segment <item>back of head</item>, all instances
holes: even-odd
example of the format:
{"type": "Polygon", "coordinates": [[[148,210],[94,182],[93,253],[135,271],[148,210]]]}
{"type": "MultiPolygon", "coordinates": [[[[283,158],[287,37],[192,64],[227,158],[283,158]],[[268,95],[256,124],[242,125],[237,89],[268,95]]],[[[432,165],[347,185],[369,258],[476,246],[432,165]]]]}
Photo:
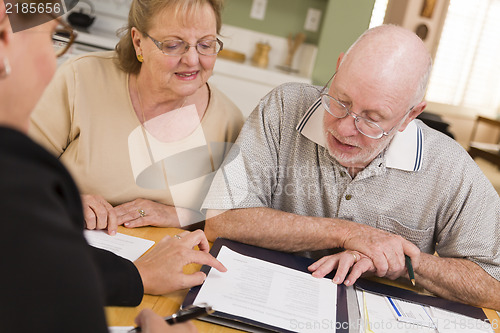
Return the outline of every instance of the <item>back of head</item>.
{"type": "Polygon", "coordinates": [[[368,30],[358,38],[346,53],[339,68],[339,72],[348,67],[349,75],[370,80],[375,84],[386,86],[410,92],[408,104],[415,104],[421,101],[424,96],[432,64],[431,56],[420,38],[411,31],[395,25],[383,25],[368,30]]]}
{"type": "Polygon", "coordinates": [[[8,126],[26,132],[28,127],[29,115],[46,87],[56,69],[56,54],[51,39],[56,28],[56,22],[52,21],[65,11],[60,2],[47,0],[18,0],[6,1],[0,0],[0,123],[4,126],[8,126]]]}
{"type": "Polygon", "coordinates": [[[216,19],[216,30],[219,34],[222,24],[222,17],[223,0],[133,0],[130,8],[127,26],[119,31],[122,35],[120,40],[116,47],[120,68],[126,72],[136,74],[139,72],[141,65],[137,60],[130,32],[133,27],[137,28],[142,33],[147,33],[152,25],[155,15],[161,15],[168,9],[173,16],[179,16],[185,19],[187,26],[196,24],[196,22],[192,22],[188,19],[207,4],[213,9],[216,19]]]}

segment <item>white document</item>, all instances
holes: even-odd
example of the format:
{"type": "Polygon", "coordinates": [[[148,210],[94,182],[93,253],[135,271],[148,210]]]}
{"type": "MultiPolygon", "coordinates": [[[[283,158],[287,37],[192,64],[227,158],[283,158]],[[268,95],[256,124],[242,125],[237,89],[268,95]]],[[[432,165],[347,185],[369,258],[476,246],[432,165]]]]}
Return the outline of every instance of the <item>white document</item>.
{"type": "Polygon", "coordinates": [[[211,269],[193,304],[208,303],[217,311],[249,319],[288,330],[299,332],[335,332],[336,322],[336,315],[337,285],[332,283],[330,279],[321,279],[315,278],[310,274],[239,254],[223,245],[217,257],[228,270],[224,273],[211,269]]]}
{"type": "Polygon", "coordinates": [[[365,302],[364,300],[365,296],[365,292],[361,290],[357,289],[356,288],[356,293],[357,301],[359,309],[360,317],[358,324],[359,328],[358,332],[366,332],[365,327],[366,327],[368,323],[367,314],[367,310],[365,306],[365,302]]]}
{"type": "Polygon", "coordinates": [[[131,330],[135,328],[134,326],[109,326],[108,329],[109,333],[127,333],[131,330]]]}
{"type": "Polygon", "coordinates": [[[104,230],[84,230],[84,236],[89,244],[94,247],[107,250],[131,261],[134,261],[147,251],[155,242],[153,241],[118,233],[113,236],[108,235],[104,230]]]}
{"type": "Polygon", "coordinates": [[[436,327],[429,313],[429,307],[419,304],[391,297],[384,297],[389,302],[389,306],[393,312],[397,320],[403,322],[431,328],[436,328],[436,327]]]}
{"type": "Polygon", "coordinates": [[[368,292],[363,292],[363,308],[359,310],[365,312],[365,328],[366,332],[379,333],[397,332],[398,333],[410,333],[414,332],[425,333],[436,333],[436,329],[422,326],[416,324],[398,321],[386,297],[368,292]]]}
{"type": "Polygon", "coordinates": [[[357,290],[358,303],[364,325],[362,332],[379,333],[397,332],[398,333],[410,333],[414,332],[425,333],[455,333],[459,332],[468,333],[494,333],[491,325],[478,319],[466,316],[434,307],[395,299],[395,304],[399,311],[399,315],[394,311],[394,307],[387,297],[369,292],[357,290]],[[432,324],[433,327],[428,327],[432,324]]]}
{"type": "Polygon", "coordinates": [[[430,310],[431,315],[437,327],[438,332],[443,333],[453,333],[457,332],[472,333],[494,333],[492,326],[487,322],[478,319],[455,313],[435,307],[431,307],[430,310]]]}

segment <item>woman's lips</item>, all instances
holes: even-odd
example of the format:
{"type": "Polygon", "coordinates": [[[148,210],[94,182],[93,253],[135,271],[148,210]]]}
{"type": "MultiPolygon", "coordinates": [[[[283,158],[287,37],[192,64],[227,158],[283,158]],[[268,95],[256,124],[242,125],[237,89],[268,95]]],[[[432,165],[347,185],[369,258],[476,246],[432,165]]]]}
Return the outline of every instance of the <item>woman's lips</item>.
{"type": "Polygon", "coordinates": [[[183,80],[190,81],[188,80],[193,80],[197,78],[199,71],[194,71],[190,72],[177,72],[176,75],[179,78],[183,80]]]}

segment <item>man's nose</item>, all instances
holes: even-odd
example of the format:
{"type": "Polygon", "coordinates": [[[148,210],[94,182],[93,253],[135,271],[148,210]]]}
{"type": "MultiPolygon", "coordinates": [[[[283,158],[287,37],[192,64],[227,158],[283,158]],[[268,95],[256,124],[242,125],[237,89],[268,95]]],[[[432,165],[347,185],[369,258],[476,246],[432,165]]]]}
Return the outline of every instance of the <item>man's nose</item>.
{"type": "Polygon", "coordinates": [[[337,133],[343,136],[348,137],[357,135],[359,132],[356,127],[355,123],[356,121],[355,117],[352,113],[348,113],[345,117],[338,119],[337,118],[335,122],[337,127],[337,133]]]}

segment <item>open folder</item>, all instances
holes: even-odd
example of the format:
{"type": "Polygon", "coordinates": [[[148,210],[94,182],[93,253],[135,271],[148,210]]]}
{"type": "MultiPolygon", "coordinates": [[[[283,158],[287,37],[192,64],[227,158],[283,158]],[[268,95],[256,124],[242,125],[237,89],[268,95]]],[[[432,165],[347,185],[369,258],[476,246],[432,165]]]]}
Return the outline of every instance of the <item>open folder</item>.
{"type": "MultiPolygon", "coordinates": [[[[323,279],[313,278],[307,268],[315,260],[286,253],[257,247],[225,239],[219,238],[213,244],[210,253],[224,264],[229,271],[222,273],[205,265],[201,270],[208,275],[205,282],[189,291],[181,307],[202,303],[209,303],[216,311],[211,315],[200,319],[206,321],[251,332],[332,332],[347,333],[372,331],[369,325],[365,325],[367,305],[374,305],[372,296],[368,302],[360,301],[360,292],[374,293],[388,298],[386,303],[401,306],[406,302],[432,307],[438,310],[442,309],[458,315],[465,315],[487,323],[487,319],[482,309],[436,297],[421,295],[414,292],[362,279],[357,280],[355,288],[332,284],[332,273],[323,279]]],[[[368,319],[372,324],[381,321],[387,322],[387,318],[377,318],[372,316],[368,319]]],[[[440,332],[436,327],[432,327],[433,332],[440,332]]],[[[398,320],[396,311],[394,319],[398,320]]]]}
{"type": "Polygon", "coordinates": [[[313,278],[307,268],[314,260],[285,253],[266,249],[219,238],[213,244],[210,253],[219,259],[229,270],[223,274],[207,266],[201,268],[208,276],[203,285],[191,288],[181,307],[206,302],[216,310],[212,315],[199,319],[251,332],[277,332],[322,331],[348,333],[347,288],[343,285],[336,285],[331,282],[331,277],[321,279],[313,278]]]}

